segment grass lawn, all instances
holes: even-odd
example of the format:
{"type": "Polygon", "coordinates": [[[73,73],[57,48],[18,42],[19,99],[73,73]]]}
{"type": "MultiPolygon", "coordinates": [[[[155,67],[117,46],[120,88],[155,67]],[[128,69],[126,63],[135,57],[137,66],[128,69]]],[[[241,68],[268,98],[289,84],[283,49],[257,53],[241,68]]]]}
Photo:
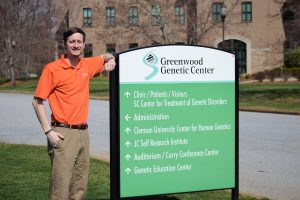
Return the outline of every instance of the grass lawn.
{"type": "MultiPolygon", "coordinates": [[[[269,111],[273,111],[293,113],[300,114],[300,82],[284,82],[282,83],[262,83],[240,84],[239,97],[240,109],[245,110],[269,111]]],[[[29,93],[33,93],[36,87],[38,79],[28,79],[24,80],[22,79],[17,81],[17,87],[11,87],[9,81],[0,80],[0,92],[8,92],[29,93]]],[[[103,76],[99,78],[93,78],[90,82],[90,97],[96,99],[109,100],[109,84],[108,77],[103,76]]]]}
{"type": "Polygon", "coordinates": [[[0,91],[5,92],[12,92],[29,93],[33,93],[35,90],[36,86],[38,82],[38,79],[36,78],[29,78],[27,79],[20,79],[16,80],[16,87],[12,87],[10,82],[11,81],[7,80],[0,79],[0,91]]]}
{"type": "Polygon", "coordinates": [[[240,86],[239,95],[239,99],[240,109],[248,109],[270,111],[280,111],[300,114],[300,82],[296,83],[273,83],[241,84],[240,86]]]}
{"type": "Polygon", "coordinates": [[[109,81],[108,77],[103,77],[99,78],[95,78],[91,79],[90,84],[90,97],[93,98],[107,100],[109,99],[109,81]]]}
{"type": "MultiPolygon", "coordinates": [[[[0,182],[0,199],[11,200],[44,200],[48,199],[48,189],[50,173],[50,162],[47,154],[46,147],[42,146],[24,145],[6,144],[0,143],[0,173],[1,177],[0,182]]],[[[95,159],[91,159],[90,173],[87,197],[88,200],[106,200],[110,199],[110,179],[109,164],[95,159]]],[[[139,199],[150,200],[222,200],[231,199],[230,193],[226,191],[211,191],[207,192],[202,192],[182,194],[154,196],[146,198],[141,198],[139,199]]],[[[241,195],[240,196],[240,200],[256,200],[257,198],[241,195]]]]}
{"type": "MultiPolygon", "coordinates": [[[[16,87],[12,87],[9,80],[0,80],[0,92],[11,92],[24,93],[28,93],[33,94],[36,88],[38,82],[38,78],[32,78],[28,79],[18,79],[16,82],[16,87]]],[[[108,77],[103,76],[99,78],[95,78],[91,79],[90,84],[90,97],[95,99],[99,99],[108,100],[109,98],[109,81],[108,77]]]]}

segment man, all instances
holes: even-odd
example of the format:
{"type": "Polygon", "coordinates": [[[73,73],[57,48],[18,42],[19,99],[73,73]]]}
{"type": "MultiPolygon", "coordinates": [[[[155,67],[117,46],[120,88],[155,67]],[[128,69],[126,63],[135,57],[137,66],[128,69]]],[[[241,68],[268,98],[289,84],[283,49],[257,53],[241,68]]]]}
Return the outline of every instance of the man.
{"type": "Polygon", "coordinates": [[[44,68],[34,95],[33,104],[38,119],[47,137],[49,154],[51,161],[51,171],[50,200],[84,199],[87,188],[89,165],[89,140],[87,128],[88,105],[89,97],[89,80],[96,74],[100,73],[104,70],[110,71],[115,68],[115,63],[114,56],[108,53],[96,57],[88,58],[80,58],[85,45],[85,33],[80,28],[72,27],[67,30],[63,35],[65,47],[67,52],[59,59],[46,65],[44,68]],[[52,113],[51,118],[51,123],[49,123],[43,102],[48,99],[52,113]]]}

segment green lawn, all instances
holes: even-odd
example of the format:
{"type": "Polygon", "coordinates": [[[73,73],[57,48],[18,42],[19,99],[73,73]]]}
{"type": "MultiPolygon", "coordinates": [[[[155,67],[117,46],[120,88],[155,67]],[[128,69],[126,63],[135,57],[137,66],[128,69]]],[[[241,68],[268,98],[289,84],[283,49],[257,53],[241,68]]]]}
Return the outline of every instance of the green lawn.
{"type": "Polygon", "coordinates": [[[38,82],[38,79],[36,78],[32,78],[28,79],[19,79],[16,81],[17,85],[16,87],[12,87],[9,80],[0,79],[0,91],[5,92],[12,92],[29,93],[33,93],[35,90],[36,86],[38,82]]]}
{"type": "MultiPolygon", "coordinates": [[[[48,157],[46,147],[42,146],[24,145],[6,144],[0,143],[0,177],[1,175],[0,184],[0,199],[11,200],[44,200],[48,199],[48,189],[50,173],[50,161],[48,157]]],[[[106,200],[110,199],[110,179],[109,164],[98,160],[91,159],[90,173],[87,197],[88,200],[106,200]]],[[[211,191],[207,192],[202,192],[182,194],[154,196],[146,198],[142,198],[140,199],[155,200],[222,200],[231,199],[231,194],[227,191],[211,191]]],[[[257,198],[241,195],[240,196],[240,200],[256,200],[257,198]]],[[[181,185],[185,183],[177,183],[181,185]]]]}
{"type": "Polygon", "coordinates": [[[90,84],[90,94],[91,98],[104,99],[106,100],[109,99],[109,79],[106,77],[102,77],[100,78],[95,78],[91,79],[90,84]]]}
{"type": "Polygon", "coordinates": [[[296,83],[272,83],[264,84],[260,83],[256,84],[241,84],[239,92],[239,99],[240,109],[250,109],[257,110],[274,111],[296,113],[300,114],[300,82],[296,83]]]}
{"type": "MultiPolygon", "coordinates": [[[[28,93],[34,93],[36,87],[38,82],[38,78],[34,78],[30,79],[23,79],[17,80],[17,84],[15,88],[11,86],[9,81],[7,80],[0,80],[0,92],[7,92],[28,93]]],[[[90,96],[91,98],[108,100],[109,96],[109,81],[108,77],[103,76],[101,77],[91,79],[90,84],[90,96]]]]}
{"type": "MultiPolygon", "coordinates": [[[[286,82],[282,83],[262,83],[240,84],[239,97],[240,109],[245,110],[269,111],[273,111],[293,113],[300,114],[300,82],[289,83],[286,82]]],[[[100,78],[93,78],[90,83],[90,94],[91,98],[99,99],[103,99],[105,100],[109,99],[109,84],[108,77],[103,76],[100,78]]],[[[0,92],[8,92],[29,93],[33,93],[36,87],[38,79],[29,79],[25,80],[17,80],[17,87],[11,87],[8,81],[0,81],[0,92]]]]}

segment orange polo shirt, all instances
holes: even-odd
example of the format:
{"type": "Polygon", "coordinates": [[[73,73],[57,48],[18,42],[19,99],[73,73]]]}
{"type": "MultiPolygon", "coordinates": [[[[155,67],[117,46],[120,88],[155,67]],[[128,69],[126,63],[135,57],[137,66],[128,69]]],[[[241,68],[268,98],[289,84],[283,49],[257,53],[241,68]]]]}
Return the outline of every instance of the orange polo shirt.
{"type": "Polygon", "coordinates": [[[82,124],[87,122],[89,102],[89,81],[95,74],[99,73],[103,70],[104,60],[102,56],[87,58],[81,58],[76,68],[72,67],[69,63],[65,61],[63,55],[61,58],[46,65],[44,68],[38,83],[34,96],[44,100],[48,99],[52,113],[51,117],[53,121],[57,121],[63,123],[75,125],[78,124],[82,124]]]}

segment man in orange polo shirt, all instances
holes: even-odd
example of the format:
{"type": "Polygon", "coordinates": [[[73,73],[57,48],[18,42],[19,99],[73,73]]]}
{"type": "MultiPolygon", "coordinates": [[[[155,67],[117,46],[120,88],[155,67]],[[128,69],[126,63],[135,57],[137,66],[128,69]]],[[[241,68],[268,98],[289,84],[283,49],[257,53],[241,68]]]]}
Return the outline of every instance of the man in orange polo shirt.
{"type": "Polygon", "coordinates": [[[34,95],[33,104],[38,119],[48,139],[48,149],[51,162],[51,169],[50,200],[84,199],[87,188],[89,165],[89,138],[87,128],[87,123],[89,95],[89,80],[97,74],[105,70],[110,71],[115,68],[115,63],[114,56],[108,53],[96,57],[88,58],[80,58],[85,45],[85,33],[79,28],[73,27],[64,32],[63,37],[67,53],[57,60],[46,65],[44,68],[34,95]],[[43,102],[48,99],[51,110],[51,123],[49,123],[43,102]]]}

